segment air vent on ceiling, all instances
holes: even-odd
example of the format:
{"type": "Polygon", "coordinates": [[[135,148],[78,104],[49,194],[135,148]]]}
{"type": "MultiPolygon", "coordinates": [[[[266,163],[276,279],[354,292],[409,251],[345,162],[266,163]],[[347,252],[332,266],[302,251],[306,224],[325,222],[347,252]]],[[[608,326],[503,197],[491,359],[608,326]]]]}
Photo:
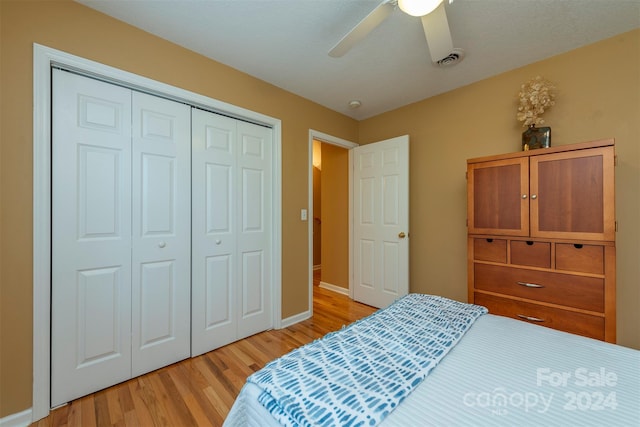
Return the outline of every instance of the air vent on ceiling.
{"type": "Polygon", "coordinates": [[[449,55],[437,61],[437,64],[441,67],[448,67],[453,66],[457,64],[463,60],[465,55],[464,50],[459,48],[454,48],[449,55]]]}

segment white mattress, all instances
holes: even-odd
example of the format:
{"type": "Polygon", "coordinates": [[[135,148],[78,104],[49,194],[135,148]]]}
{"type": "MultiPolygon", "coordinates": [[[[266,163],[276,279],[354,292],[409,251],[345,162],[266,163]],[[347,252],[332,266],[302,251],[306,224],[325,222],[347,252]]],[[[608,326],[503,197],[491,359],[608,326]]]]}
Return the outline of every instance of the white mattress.
{"type": "MultiPolygon", "coordinates": [[[[640,426],[640,351],[630,349],[546,328],[507,318],[488,314],[480,317],[462,339],[414,392],[379,425],[383,427],[403,426],[534,426],[547,425],[570,426],[640,426]]],[[[275,426],[279,425],[257,401],[258,388],[247,384],[242,390],[225,422],[225,426],[275,426]]]]}

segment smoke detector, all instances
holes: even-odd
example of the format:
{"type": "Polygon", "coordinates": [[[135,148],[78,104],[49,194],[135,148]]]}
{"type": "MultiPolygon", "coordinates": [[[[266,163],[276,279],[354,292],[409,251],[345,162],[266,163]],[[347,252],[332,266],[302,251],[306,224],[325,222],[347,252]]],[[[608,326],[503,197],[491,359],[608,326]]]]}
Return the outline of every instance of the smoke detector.
{"type": "Polygon", "coordinates": [[[352,100],[350,101],[349,101],[348,105],[350,109],[355,109],[359,108],[362,104],[361,101],[357,100],[352,100]]]}
{"type": "Polygon", "coordinates": [[[455,65],[462,61],[465,57],[465,53],[463,49],[458,48],[454,48],[447,56],[441,59],[436,62],[438,66],[443,67],[450,67],[455,65]]]}

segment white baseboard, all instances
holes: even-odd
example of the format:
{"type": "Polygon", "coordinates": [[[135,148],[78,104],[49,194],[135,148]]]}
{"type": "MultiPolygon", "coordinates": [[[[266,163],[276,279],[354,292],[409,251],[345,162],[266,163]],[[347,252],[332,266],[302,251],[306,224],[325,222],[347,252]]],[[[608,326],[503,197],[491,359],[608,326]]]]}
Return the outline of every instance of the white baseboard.
{"type": "Polygon", "coordinates": [[[4,417],[0,419],[0,427],[24,427],[29,426],[32,422],[32,409],[30,408],[26,410],[4,417]]]}
{"type": "Polygon", "coordinates": [[[349,289],[339,286],[331,284],[326,282],[320,281],[319,286],[321,288],[329,290],[345,295],[349,296],[349,289]]]}
{"type": "Polygon", "coordinates": [[[311,317],[311,311],[306,311],[290,317],[281,320],[281,328],[285,328],[292,325],[308,319],[311,317]]]}

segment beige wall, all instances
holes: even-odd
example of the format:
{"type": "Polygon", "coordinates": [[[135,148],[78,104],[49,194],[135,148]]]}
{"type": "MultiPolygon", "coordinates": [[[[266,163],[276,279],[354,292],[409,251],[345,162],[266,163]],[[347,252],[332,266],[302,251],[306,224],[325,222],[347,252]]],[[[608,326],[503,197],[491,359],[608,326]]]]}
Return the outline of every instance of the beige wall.
{"type": "Polygon", "coordinates": [[[321,192],[321,171],[322,170],[315,166],[313,168],[313,218],[309,219],[313,221],[313,266],[321,266],[321,234],[322,228],[321,219],[322,215],[321,192]]]}
{"type": "Polygon", "coordinates": [[[366,143],[408,133],[410,137],[410,289],[414,292],[432,293],[466,301],[466,159],[476,157],[520,150],[522,128],[515,118],[517,103],[516,96],[520,85],[536,75],[541,75],[556,83],[558,88],[557,103],[543,115],[552,130],[552,146],[615,137],[618,160],[616,171],[616,214],[619,225],[617,236],[617,297],[618,343],[640,349],[640,74],[640,29],[607,40],[554,57],[370,119],[360,123],[359,143],[366,143]]]}
{"type": "Polygon", "coordinates": [[[322,206],[322,234],[321,238],[322,266],[321,280],[329,284],[341,287],[348,288],[349,284],[349,259],[348,248],[349,224],[348,217],[349,213],[348,184],[348,150],[338,146],[323,142],[322,147],[321,202],[322,206]]]}
{"type": "Polygon", "coordinates": [[[0,418],[30,408],[32,392],[32,97],[32,46],[34,42],[119,68],[274,117],[282,120],[283,207],[282,312],[284,318],[308,310],[308,261],[307,222],[299,221],[300,210],[308,204],[308,133],[310,128],[347,140],[369,142],[408,133],[411,137],[411,290],[436,293],[465,300],[465,158],[518,150],[520,129],[513,118],[515,111],[514,95],[521,83],[539,73],[556,82],[560,89],[557,105],[545,115],[553,130],[553,145],[615,136],[620,160],[617,170],[618,264],[619,342],[640,348],[638,305],[640,301],[639,239],[640,189],[639,121],[640,113],[640,30],[521,69],[359,123],[332,111],[67,0],[23,1],[0,0],[0,291],[0,418]]]}
{"type": "Polygon", "coordinates": [[[268,84],[70,1],[18,1],[0,0],[0,88],[1,92],[0,175],[0,234],[0,293],[0,418],[30,408],[32,396],[32,156],[32,106],[33,42],[37,43],[128,71],[264,114],[282,119],[282,219],[283,223],[282,296],[282,314],[285,318],[308,310],[308,263],[307,222],[300,221],[300,210],[308,205],[308,136],[310,128],[348,140],[356,140],[358,122],[268,84]]]}

